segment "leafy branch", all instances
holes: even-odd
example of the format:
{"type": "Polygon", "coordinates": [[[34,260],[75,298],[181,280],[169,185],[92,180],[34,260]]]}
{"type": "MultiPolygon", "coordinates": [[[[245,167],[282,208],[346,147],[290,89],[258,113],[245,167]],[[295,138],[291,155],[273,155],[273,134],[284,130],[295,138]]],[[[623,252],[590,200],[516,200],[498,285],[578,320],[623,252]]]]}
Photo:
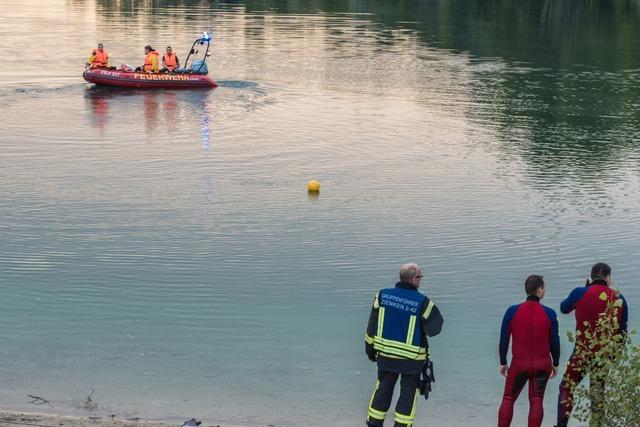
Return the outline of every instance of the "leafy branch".
{"type": "Polygon", "coordinates": [[[606,310],[601,314],[594,325],[585,322],[585,331],[568,332],[570,342],[576,343],[573,360],[578,361],[576,368],[589,378],[589,386],[572,382],[574,410],[573,417],[580,422],[589,422],[590,427],[640,427],[640,347],[631,340],[636,335],[635,331],[625,334],[620,331],[618,318],[622,300],[618,299],[609,303],[606,310]]]}

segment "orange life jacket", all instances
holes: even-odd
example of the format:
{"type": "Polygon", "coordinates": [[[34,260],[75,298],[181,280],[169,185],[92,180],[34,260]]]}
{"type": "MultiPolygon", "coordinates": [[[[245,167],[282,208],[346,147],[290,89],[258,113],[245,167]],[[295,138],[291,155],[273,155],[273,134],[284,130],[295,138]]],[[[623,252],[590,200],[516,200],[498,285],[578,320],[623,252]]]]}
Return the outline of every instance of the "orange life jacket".
{"type": "Polygon", "coordinates": [[[169,55],[165,53],[162,58],[165,66],[169,69],[172,70],[176,68],[177,66],[177,58],[176,54],[173,53],[169,55]]]}
{"type": "Polygon", "coordinates": [[[145,56],[144,65],[144,71],[149,72],[147,71],[151,71],[158,72],[156,68],[154,71],[154,66],[157,68],[157,62],[158,52],[154,50],[152,50],[145,56]],[[155,56],[155,61],[151,58],[155,56]]]}
{"type": "Polygon", "coordinates": [[[109,56],[107,51],[105,49],[101,52],[97,49],[93,51],[93,60],[91,66],[93,68],[106,67],[108,63],[109,56]]]}

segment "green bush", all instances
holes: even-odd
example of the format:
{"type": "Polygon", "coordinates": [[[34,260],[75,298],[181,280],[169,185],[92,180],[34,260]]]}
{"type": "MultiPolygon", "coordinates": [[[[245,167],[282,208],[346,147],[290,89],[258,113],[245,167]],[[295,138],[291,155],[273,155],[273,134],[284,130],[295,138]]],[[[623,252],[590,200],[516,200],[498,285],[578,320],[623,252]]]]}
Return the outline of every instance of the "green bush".
{"type": "Polygon", "coordinates": [[[596,324],[585,331],[582,338],[579,331],[568,334],[570,342],[576,343],[575,354],[582,362],[580,368],[589,378],[589,386],[584,380],[580,385],[572,384],[574,405],[573,416],[576,420],[589,423],[590,427],[640,427],[640,347],[632,342],[635,331],[625,335],[619,332],[617,313],[622,300],[618,300],[609,304],[607,310],[601,314],[596,324]]]}

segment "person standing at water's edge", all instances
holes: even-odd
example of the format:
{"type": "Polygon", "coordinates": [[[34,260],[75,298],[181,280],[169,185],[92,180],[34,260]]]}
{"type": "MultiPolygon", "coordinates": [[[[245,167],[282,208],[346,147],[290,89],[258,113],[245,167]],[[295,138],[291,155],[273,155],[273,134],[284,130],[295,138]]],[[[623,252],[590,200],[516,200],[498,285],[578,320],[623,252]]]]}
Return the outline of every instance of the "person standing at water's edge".
{"type": "MultiPolygon", "coordinates": [[[[562,313],[567,314],[575,309],[576,327],[576,344],[559,388],[557,427],[567,427],[573,407],[573,395],[574,389],[582,380],[586,374],[584,367],[590,364],[588,359],[594,356],[599,349],[589,345],[588,338],[594,333],[599,318],[612,306],[616,310],[612,314],[612,320],[617,323],[613,325],[618,332],[624,334],[627,330],[628,310],[626,301],[620,293],[611,288],[611,267],[605,263],[596,263],[591,270],[590,277],[585,286],[574,289],[565,300],[561,302],[560,309],[562,313]]],[[[590,386],[595,393],[590,395],[603,395],[606,385],[600,381],[590,380],[590,386]]],[[[591,405],[592,411],[597,411],[597,403],[592,401],[591,405]]]]}
{"type": "Polygon", "coordinates": [[[540,427],[543,419],[543,399],[548,380],[556,376],[560,353],[557,316],[554,310],[539,303],[544,296],[546,286],[542,275],[530,275],[525,282],[526,302],[512,306],[505,313],[501,327],[499,348],[500,372],[506,379],[503,397],[498,416],[498,427],[509,427],[512,421],[514,404],[525,385],[528,381],[530,407],[528,419],[528,427],[540,427]],[[511,366],[507,365],[507,354],[509,347],[510,337],[513,337],[511,366]]]}
{"type": "Polygon", "coordinates": [[[94,49],[88,59],[87,58],[86,68],[103,68],[108,67],[109,63],[109,54],[104,48],[102,43],[98,43],[97,49],[94,49]]]}
{"type": "Polygon", "coordinates": [[[414,263],[407,263],[400,268],[400,281],[392,288],[380,290],[374,299],[365,336],[365,351],[371,361],[377,361],[378,377],[370,402],[366,422],[367,426],[374,427],[382,426],[391,402],[394,388],[399,376],[401,377],[400,394],[395,409],[395,427],[411,427],[415,418],[421,371],[428,357],[428,347],[427,336],[431,337],[439,334],[442,328],[443,320],[439,310],[430,299],[418,291],[423,276],[421,267],[414,263]]]}

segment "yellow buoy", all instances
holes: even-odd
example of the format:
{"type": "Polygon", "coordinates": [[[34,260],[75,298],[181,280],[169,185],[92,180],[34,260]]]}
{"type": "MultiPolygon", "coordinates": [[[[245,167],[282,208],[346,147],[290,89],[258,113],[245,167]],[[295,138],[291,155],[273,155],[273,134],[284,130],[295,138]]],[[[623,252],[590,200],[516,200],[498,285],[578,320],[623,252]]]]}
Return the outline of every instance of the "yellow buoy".
{"type": "Polygon", "coordinates": [[[307,188],[309,192],[319,192],[320,188],[320,183],[316,180],[312,180],[307,183],[307,188]]]}

